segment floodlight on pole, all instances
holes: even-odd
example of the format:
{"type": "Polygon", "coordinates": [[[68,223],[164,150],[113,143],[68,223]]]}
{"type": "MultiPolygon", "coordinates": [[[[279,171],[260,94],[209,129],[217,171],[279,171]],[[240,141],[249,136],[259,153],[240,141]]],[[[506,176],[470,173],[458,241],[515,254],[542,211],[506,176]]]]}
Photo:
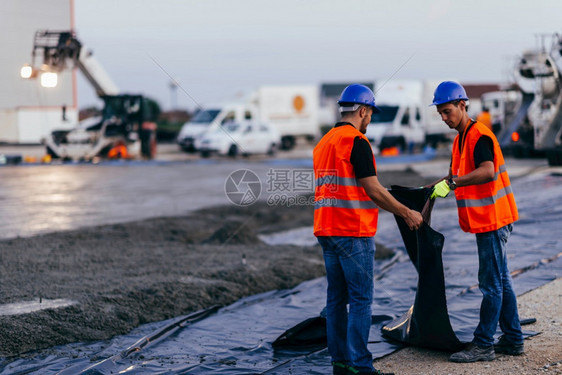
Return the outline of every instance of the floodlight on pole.
{"type": "Polygon", "coordinates": [[[20,70],[20,74],[21,78],[27,79],[31,78],[33,73],[33,68],[28,64],[24,64],[20,70]]]}
{"type": "Polygon", "coordinates": [[[57,73],[53,72],[43,72],[41,75],[41,85],[42,87],[51,88],[56,87],[58,82],[58,78],[57,73]]]}

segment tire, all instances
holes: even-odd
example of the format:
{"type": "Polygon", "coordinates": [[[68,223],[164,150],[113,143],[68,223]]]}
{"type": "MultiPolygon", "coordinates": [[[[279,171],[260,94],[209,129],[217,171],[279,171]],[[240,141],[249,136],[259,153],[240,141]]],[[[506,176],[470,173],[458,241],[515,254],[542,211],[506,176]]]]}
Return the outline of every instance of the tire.
{"type": "Polygon", "coordinates": [[[440,142],[445,142],[445,140],[440,137],[433,135],[427,135],[426,138],[424,146],[428,146],[436,150],[440,142]]]}
{"type": "Polygon", "coordinates": [[[405,151],[406,145],[405,139],[403,137],[393,136],[388,136],[390,137],[385,137],[382,139],[379,147],[382,150],[386,148],[396,147],[400,149],[402,150],[400,151],[405,151]]]}
{"type": "Polygon", "coordinates": [[[528,158],[530,155],[529,149],[527,147],[523,146],[514,146],[511,151],[513,157],[517,159],[519,159],[528,158]]]}
{"type": "Polygon", "coordinates": [[[547,151],[546,155],[548,162],[549,166],[562,166],[562,150],[555,149],[557,150],[551,150],[547,151]]]}
{"type": "Polygon", "coordinates": [[[238,147],[234,144],[232,145],[231,145],[228,152],[228,156],[234,158],[236,158],[238,155],[238,147]]]}
{"type": "Polygon", "coordinates": [[[201,154],[200,152],[202,158],[207,158],[211,156],[211,152],[207,150],[203,151],[201,151],[201,154]]]}
{"type": "Polygon", "coordinates": [[[267,152],[267,155],[270,156],[275,156],[275,155],[277,151],[277,147],[275,143],[272,143],[270,146],[270,147],[267,152]]]}
{"type": "Polygon", "coordinates": [[[286,150],[291,150],[295,145],[295,138],[292,136],[283,136],[281,140],[281,149],[286,150]]]}
{"type": "Polygon", "coordinates": [[[380,150],[382,151],[382,150],[387,148],[392,147],[391,142],[389,142],[387,138],[382,138],[380,143],[379,146],[380,150]]]}

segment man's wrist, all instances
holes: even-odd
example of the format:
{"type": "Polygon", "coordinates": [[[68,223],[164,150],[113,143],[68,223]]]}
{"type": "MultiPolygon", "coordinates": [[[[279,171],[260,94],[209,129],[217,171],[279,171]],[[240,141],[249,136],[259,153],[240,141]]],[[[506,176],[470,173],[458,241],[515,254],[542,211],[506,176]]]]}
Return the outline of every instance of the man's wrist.
{"type": "Polygon", "coordinates": [[[457,186],[456,182],[454,181],[452,177],[447,180],[448,187],[449,185],[450,190],[455,190],[457,186]]]}

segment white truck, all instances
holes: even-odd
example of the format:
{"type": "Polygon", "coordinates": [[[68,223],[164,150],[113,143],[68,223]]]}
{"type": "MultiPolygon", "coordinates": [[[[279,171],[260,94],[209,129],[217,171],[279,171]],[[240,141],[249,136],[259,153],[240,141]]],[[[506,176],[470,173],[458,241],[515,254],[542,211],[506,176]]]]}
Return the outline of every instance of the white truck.
{"type": "Polygon", "coordinates": [[[410,150],[418,146],[431,145],[435,147],[439,142],[450,141],[456,133],[445,125],[434,107],[428,106],[432,103],[434,90],[441,81],[399,80],[384,83],[375,93],[377,107],[381,109],[380,113],[373,114],[371,122],[367,129],[366,135],[370,142],[380,150],[391,147],[397,147],[403,151],[410,150]]]}
{"type": "Polygon", "coordinates": [[[297,137],[304,137],[311,140],[319,135],[319,88],[315,85],[269,85],[260,87],[245,100],[226,104],[211,105],[198,111],[192,120],[183,125],[177,138],[177,142],[183,151],[192,152],[196,151],[196,139],[202,136],[205,132],[213,130],[228,122],[254,120],[274,126],[281,136],[281,149],[290,149],[294,147],[297,137]]]}

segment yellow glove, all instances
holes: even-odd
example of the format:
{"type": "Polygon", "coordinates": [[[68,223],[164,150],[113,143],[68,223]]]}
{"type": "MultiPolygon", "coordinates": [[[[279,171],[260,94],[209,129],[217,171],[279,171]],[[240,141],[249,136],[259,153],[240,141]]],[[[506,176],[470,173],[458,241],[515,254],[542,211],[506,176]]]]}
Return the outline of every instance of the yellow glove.
{"type": "Polygon", "coordinates": [[[437,197],[445,198],[449,194],[450,190],[448,183],[446,180],[442,180],[442,181],[438,183],[433,187],[433,191],[430,197],[432,199],[436,198],[437,197]]]}

